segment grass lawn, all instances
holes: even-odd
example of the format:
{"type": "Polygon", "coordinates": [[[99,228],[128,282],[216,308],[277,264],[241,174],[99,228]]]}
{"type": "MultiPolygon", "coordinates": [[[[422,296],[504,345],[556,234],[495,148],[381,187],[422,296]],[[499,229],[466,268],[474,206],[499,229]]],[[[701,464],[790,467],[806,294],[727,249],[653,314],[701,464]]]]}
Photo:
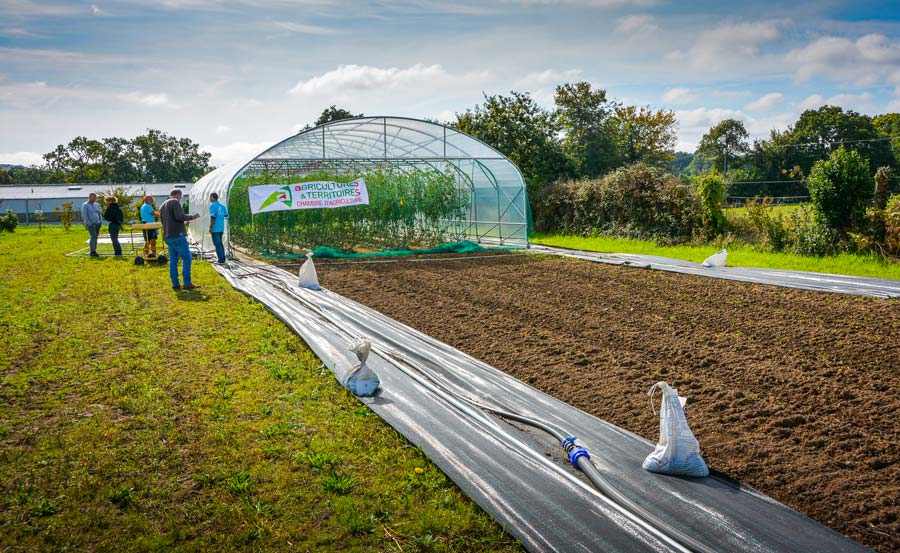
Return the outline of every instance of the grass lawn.
{"type": "MultiPolygon", "coordinates": [[[[900,262],[885,262],[881,257],[844,254],[828,257],[807,257],[784,253],[759,252],[747,245],[735,245],[728,248],[728,266],[734,266],[782,269],[883,278],[900,279],[900,262]]],[[[697,246],[691,245],[669,246],[661,246],[649,241],[602,237],[585,237],[562,235],[539,235],[530,237],[532,243],[598,252],[642,254],[668,257],[697,262],[701,262],[717,250],[716,246],[697,246]]]]}
{"type": "Polygon", "coordinates": [[[13,234],[0,234],[0,349],[0,551],[92,550],[111,551],[356,550],[518,551],[522,548],[409,443],[343,389],[297,336],[255,301],[235,291],[205,263],[194,263],[194,282],[202,285],[201,290],[177,294],[170,289],[166,267],[136,267],[130,260],[67,258],[63,254],[82,248],[88,234],[81,228],[20,228],[13,234]]]}

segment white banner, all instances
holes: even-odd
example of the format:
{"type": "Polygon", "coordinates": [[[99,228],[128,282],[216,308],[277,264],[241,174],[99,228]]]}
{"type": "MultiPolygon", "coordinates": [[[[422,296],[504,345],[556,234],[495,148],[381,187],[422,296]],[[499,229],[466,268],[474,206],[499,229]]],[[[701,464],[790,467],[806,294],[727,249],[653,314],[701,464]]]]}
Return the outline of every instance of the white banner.
{"type": "Polygon", "coordinates": [[[365,205],[369,204],[367,188],[364,179],[360,178],[348,183],[342,183],[327,181],[315,181],[285,185],[267,185],[253,186],[248,188],[251,211],[254,214],[274,211],[319,208],[333,208],[357,205],[365,205]]]}

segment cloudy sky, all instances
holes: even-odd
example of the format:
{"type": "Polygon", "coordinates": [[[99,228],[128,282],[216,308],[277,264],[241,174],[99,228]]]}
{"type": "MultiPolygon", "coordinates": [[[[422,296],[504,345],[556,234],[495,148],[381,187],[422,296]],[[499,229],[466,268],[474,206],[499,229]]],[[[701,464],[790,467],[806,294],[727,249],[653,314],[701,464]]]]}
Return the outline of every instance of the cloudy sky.
{"type": "Polygon", "coordinates": [[[77,136],[131,138],[151,127],[192,139],[211,152],[216,165],[290,135],[311,122],[330,104],[370,115],[398,115],[445,120],[483,101],[483,94],[506,94],[511,90],[530,92],[549,108],[556,84],[586,79],[622,102],[675,110],[679,121],[679,149],[693,151],[703,132],[725,117],[740,118],[754,137],[792,123],[803,110],[829,103],[871,114],[900,111],[900,4],[888,1],[788,0],[783,1],[545,0],[375,0],[360,2],[336,0],[110,0],[78,1],[0,0],[0,163],[40,163],[40,155],[77,136]]]}

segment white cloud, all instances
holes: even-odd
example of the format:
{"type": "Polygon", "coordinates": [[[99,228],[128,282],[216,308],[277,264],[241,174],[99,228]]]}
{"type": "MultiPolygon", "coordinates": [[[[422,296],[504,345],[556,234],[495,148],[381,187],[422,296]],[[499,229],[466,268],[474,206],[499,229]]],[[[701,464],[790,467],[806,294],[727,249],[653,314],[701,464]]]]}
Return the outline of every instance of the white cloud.
{"type": "Polygon", "coordinates": [[[781,93],[769,93],[746,105],[746,109],[750,111],[767,111],[782,103],[784,99],[784,95],[781,93]]]}
{"type": "Polygon", "coordinates": [[[900,112],[900,98],[893,100],[886,105],[885,111],[888,113],[895,113],[900,112]]]}
{"type": "Polygon", "coordinates": [[[205,145],[200,147],[200,150],[211,153],[211,164],[215,166],[220,167],[228,163],[249,157],[260,153],[275,143],[271,142],[253,143],[243,142],[235,142],[222,146],[205,145]]]}
{"type": "Polygon", "coordinates": [[[26,29],[19,27],[6,27],[1,29],[0,30],[0,36],[5,36],[15,38],[37,37],[37,35],[26,29]]]}
{"type": "Polygon", "coordinates": [[[764,46],[777,42],[782,37],[782,28],[788,24],[781,20],[767,20],[755,22],[725,23],[713,28],[701,32],[693,46],[685,53],[679,50],[673,51],[666,55],[666,59],[672,61],[688,60],[694,65],[708,70],[715,68],[732,67],[736,64],[747,64],[760,55],[764,46]]]}
{"type": "Polygon", "coordinates": [[[36,2],[32,0],[4,0],[0,5],[0,15],[12,17],[26,17],[67,16],[77,14],[81,12],[82,8],[76,5],[69,5],[54,3],[40,2],[36,2]]]}
{"type": "Polygon", "coordinates": [[[41,154],[34,152],[13,152],[11,153],[0,153],[0,163],[7,164],[28,166],[33,165],[39,165],[43,164],[43,158],[41,154]]]}
{"type": "Polygon", "coordinates": [[[255,99],[249,98],[251,99],[238,99],[230,101],[230,107],[234,109],[251,108],[262,106],[263,102],[255,99]]]}
{"type": "Polygon", "coordinates": [[[173,102],[167,94],[163,93],[152,93],[146,94],[135,91],[118,96],[121,99],[128,102],[142,105],[148,107],[157,107],[178,108],[182,106],[173,102]]]}
{"type": "Polygon", "coordinates": [[[814,94],[807,97],[801,102],[800,106],[803,110],[814,109],[822,106],[826,104],[824,97],[818,94],[814,94]]]}
{"type": "Polygon", "coordinates": [[[531,73],[520,79],[517,84],[524,86],[529,86],[538,85],[536,86],[558,85],[578,79],[583,71],[579,69],[573,69],[562,71],[550,69],[544,71],[531,73]]]}
{"type": "Polygon", "coordinates": [[[807,80],[817,75],[839,81],[849,81],[858,86],[871,86],[883,81],[900,84],[900,42],[893,42],[882,34],[868,34],[854,41],[841,37],[823,37],[801,48],[792,50],[785,55],[785,61],[795,68],[795,77],[800,80],[807,80]]]}
{"type": "Polygon", "coordinates": [[[874,108],[873,103],[874,97],[871,93],[866,92],[857,94],[842,93],[826,98],[819,94],[810,95],[800,102],[800,107],[804,110],[815,109],[827,105],[839,106],[845,109],[853,109],[859,111],[868,111],[874,108]]]}
{"type": "Polygon", "coordinates": [[[639,34],[652,32],[658,30],[658,26],[655,21],[654,17],[650,15],[631,15],[619,19],[616,28],[617,32],[625,34],[639,34]]]}
{"type": "Polygon", "coordinates": [[[741,111],[721,108],[710,108],[702,107],[691,110],[676,110],[675,114],[679,125],[679,141],[675,148],[681,151],[694,151],[699,143],[701,137],[713,126],[726,119],[746,120],[745,116],[741,111]]]}
{"type": "Polygon", "coordinates": [[[282,21],[275,23],[275,26],[293,33],[316,35],[328,35],[337,34],[340,30],[331,28],[282,21]]]}
{"type": "Polygon", "coordinates": [[[826,100],[826,104],[838,106],[847,109],[853,109],[859,111],[867,111],[872,107],[873,94],[866,92],[858,94],[841,93],[830,97],[826,100]]]}
{"type": "Polygon", "coordinates": [[[691,110],[676,110],[676,117],[682,127],[696,127],[700,126],[708,128],[726,119],[744,119],[745,116],[742,111],[722,108],[710,108],[702,107],[691,110]]]}
{"type": "Polygon", "coordinates": [[[451,110],[443,110],[433,115],[432,118],[440,122],[452,122],[456,120],[456,113],[451,110]]]}
{"type": "Polygon", "coordinates": [[[110,14],[99,7],[95,4],[91,4],[91,11],[94,16],[109,16],[110,14]]]}
{"type": "Polygon", "coordinates": [[[362,65],[341,65],[336,69],[300,82],[288,92],[292,94],[310,95],[315,94],[329,94],[349,89],[356,90],[368,90],[383,89],[442,80],[448,76],[440,64],[428,65],[416,64],[407,68],[388,67],[384,68],[362,65]]]}
{"type": "Polygon", "coordinates": [[[229,132],[232,130],[231,127],[221,124],[215,128],[215,133],[218,134],[224,134],[229,132]]]}
{"type": "Polygon", "coordinates": [[[692,102],[697,98],[691,91],[689,88],[683,88],[678,87],[667,90],[662,96],[662,100],[670,104],[684,104],[692,102]]]}

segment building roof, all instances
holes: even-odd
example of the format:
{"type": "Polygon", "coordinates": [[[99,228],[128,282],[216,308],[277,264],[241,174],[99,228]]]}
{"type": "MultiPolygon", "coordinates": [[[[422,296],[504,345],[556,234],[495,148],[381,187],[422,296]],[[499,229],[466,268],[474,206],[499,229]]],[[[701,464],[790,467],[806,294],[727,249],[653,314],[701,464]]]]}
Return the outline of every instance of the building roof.
{"type": "Polygon", "coordinates": [[[120,186],[124,188],[134,195],[168,196],[171,190],[175,188],[183,190],[184,195],[189,195],[193,183],[151,183],[129,184],[103,184],[89,183],[87,184],[60,184],[38,185],[0,185],[0,200],[33,200],[76,199],[85,198],[92,192],[97,192],[120,186]]]}

